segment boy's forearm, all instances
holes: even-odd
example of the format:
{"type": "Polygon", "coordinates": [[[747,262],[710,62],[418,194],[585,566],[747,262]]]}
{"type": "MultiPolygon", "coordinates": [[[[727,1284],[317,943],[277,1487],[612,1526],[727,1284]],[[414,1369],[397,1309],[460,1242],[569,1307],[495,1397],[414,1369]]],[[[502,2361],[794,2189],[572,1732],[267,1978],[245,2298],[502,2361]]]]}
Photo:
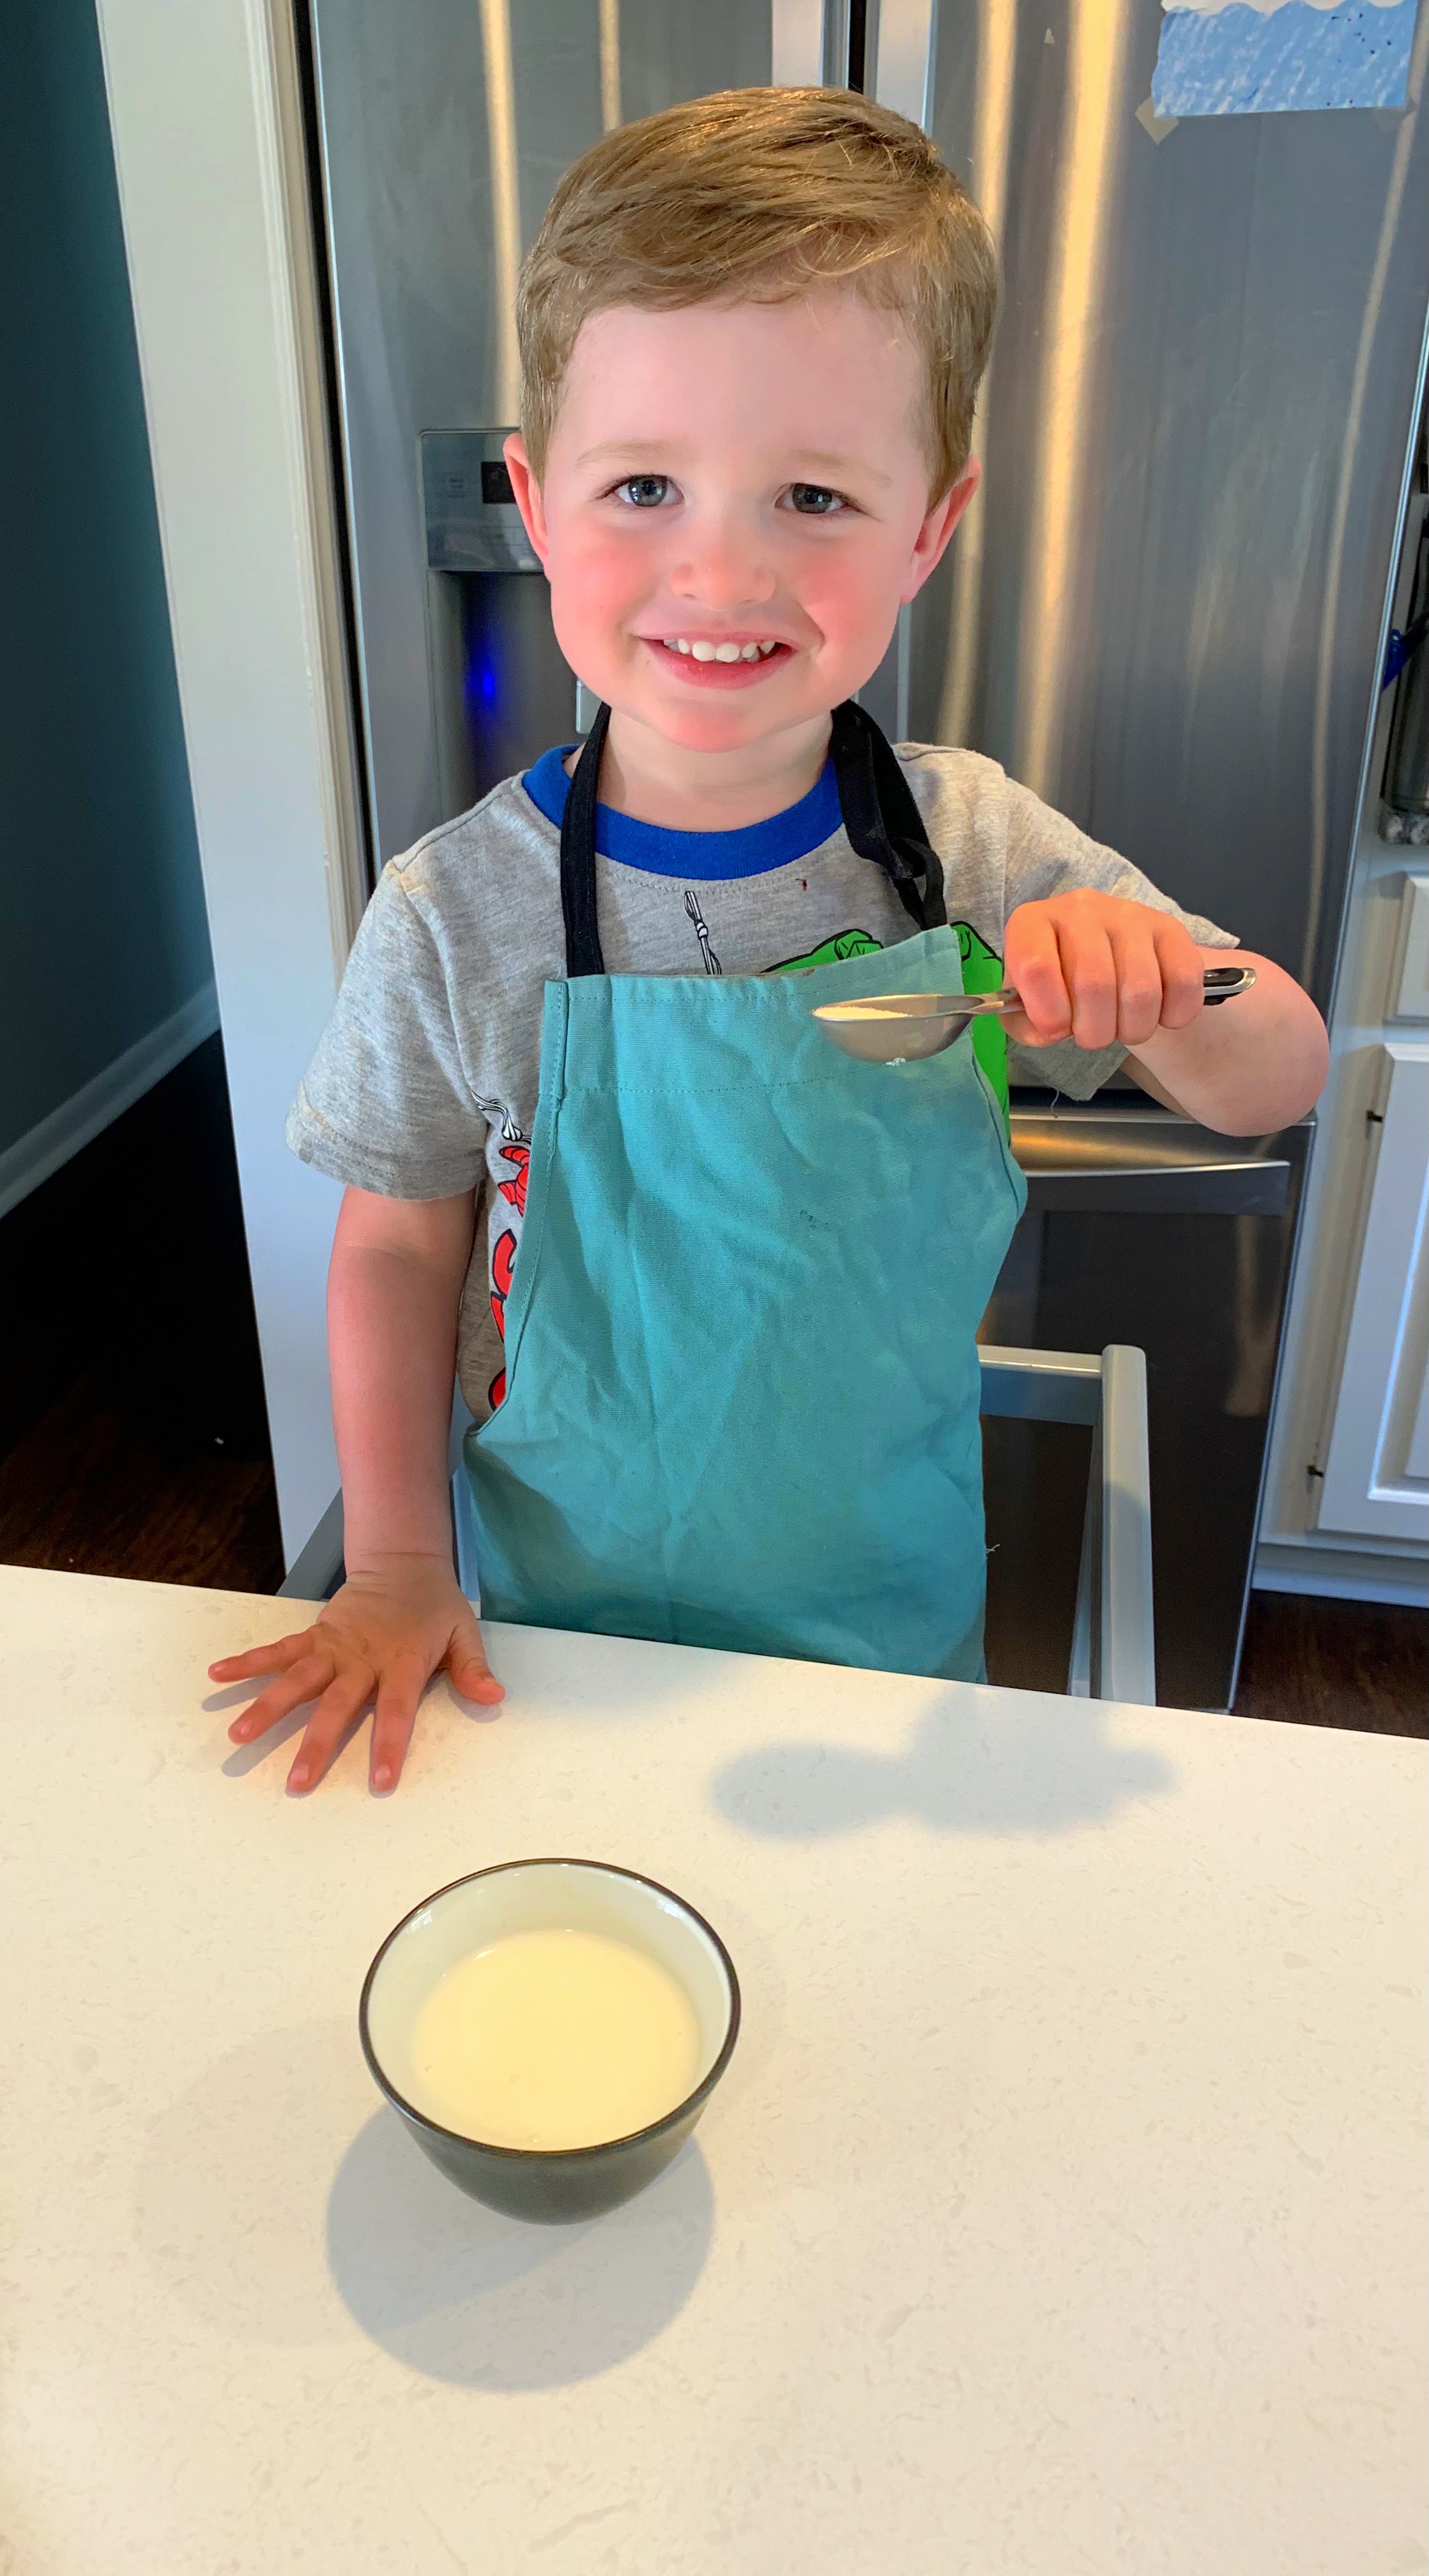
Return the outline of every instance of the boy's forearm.
{"type": "Polygon", "coordinates": [[[460,1290],[466,1257],[457,1266],[449,1240],[433,1256],[425,1251],[344,1237],[341,1224],[328,1280],[329,1353],[335,1426],[344,1497],[345,1558],[350,1571],[375,1557],[396,1554],[448,1554],[451,1546],[448,1449],[460,1290]]]}
{"type": "Polygon", "coordinates": [[[1202,1012],[1183,1030],[1163,1029],[1134,1049],[1127,1061],[1149,1091],[1220,1133],[1248,1135],[1270,1131],[1304,1115],[1319,1097],[1328,1066],[1328,1040],[1318,1011],[1303,990],[1273,962],[1248,952],[1202,951],[1208,964],[1243,963],[1253,966],[1258,980],[1250,992],[1202,1012]]]}

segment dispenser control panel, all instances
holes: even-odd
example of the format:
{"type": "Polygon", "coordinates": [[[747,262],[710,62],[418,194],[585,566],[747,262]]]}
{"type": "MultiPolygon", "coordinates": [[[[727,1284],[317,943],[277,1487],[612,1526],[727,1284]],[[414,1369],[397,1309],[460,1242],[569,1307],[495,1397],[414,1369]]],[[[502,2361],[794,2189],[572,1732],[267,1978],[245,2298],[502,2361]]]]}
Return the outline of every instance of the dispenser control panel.
{"type": "Polygon", "coordinates": [[[427,559],[430,569],[445,572],[537,572],[541,569],[517,510],[502,450],[509,429],[494,429],[430,432],[421,434],[421,464],[427,559]]]}

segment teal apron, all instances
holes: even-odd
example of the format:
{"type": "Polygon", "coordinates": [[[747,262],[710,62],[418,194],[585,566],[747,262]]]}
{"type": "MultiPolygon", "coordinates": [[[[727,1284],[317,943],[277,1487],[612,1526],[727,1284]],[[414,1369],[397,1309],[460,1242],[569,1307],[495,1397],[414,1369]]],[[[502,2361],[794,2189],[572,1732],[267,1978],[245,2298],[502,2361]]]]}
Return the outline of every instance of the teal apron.
{"type": "Polygon", "coordinates": [[[561,840],[568,979],[545,985],[540,1084],[523,1229],[505,1312],[506,1397],[465,1448],[482,1611],[497,1619],[950,1677],[979,1677],[985,1576],[976,1331],[1026,1195],[998,1106],[972,1044],[895,1068],[854,1063],[827,1043],[810,1014],[817,1003],[885,990],[962,990],[958,935],[946,925],[941,871],[891,749],[861,709],[835,710],[833,753],[846,829],[855,848],[887,872],[919,931],[893,949],[800,973],[736,978],[605,975],[596,920],[595,806],[604,710],[573,775],[561,840]]]}

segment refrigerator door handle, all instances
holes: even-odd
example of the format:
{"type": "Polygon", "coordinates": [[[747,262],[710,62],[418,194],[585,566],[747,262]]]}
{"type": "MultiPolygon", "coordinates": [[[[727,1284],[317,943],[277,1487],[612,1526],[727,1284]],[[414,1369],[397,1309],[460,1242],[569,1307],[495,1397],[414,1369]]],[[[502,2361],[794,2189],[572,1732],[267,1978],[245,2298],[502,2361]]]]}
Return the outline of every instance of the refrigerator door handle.
{"type": "Polygon", "coordinates": [[[1048,1213],[1179,1215],[1187,1214],[1280,1216],[1287,1210],[1291,1166],[1286,1159],[1236,1160],[1203,1163],[1087,1166],[1027,1171],[1029,1211],[1048,1213]]]}

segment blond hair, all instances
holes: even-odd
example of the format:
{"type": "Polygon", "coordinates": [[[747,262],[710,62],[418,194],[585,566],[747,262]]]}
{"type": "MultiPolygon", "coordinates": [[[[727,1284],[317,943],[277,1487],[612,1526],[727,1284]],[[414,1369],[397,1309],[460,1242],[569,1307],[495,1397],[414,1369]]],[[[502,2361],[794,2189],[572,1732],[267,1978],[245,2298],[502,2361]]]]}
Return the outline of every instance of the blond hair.
{"type": "Polygon", "coordinates": [[[517,314],[522,366],[522,428],[538,480],[543,470],[566,371],[582,321],[620,304],[667,311],[706,302],[783,301],[838,281],[900,317],[924,360],[924,394],[915,426],[928,459],[931,502],[945,495],[967,463],[977,385],[985,365],[997,299],[997,254],[979,211],[922,131],[908,120],[849,91],[757,87],[696,98],[610,132],[563,175],[520,273],[517,314]]]}

